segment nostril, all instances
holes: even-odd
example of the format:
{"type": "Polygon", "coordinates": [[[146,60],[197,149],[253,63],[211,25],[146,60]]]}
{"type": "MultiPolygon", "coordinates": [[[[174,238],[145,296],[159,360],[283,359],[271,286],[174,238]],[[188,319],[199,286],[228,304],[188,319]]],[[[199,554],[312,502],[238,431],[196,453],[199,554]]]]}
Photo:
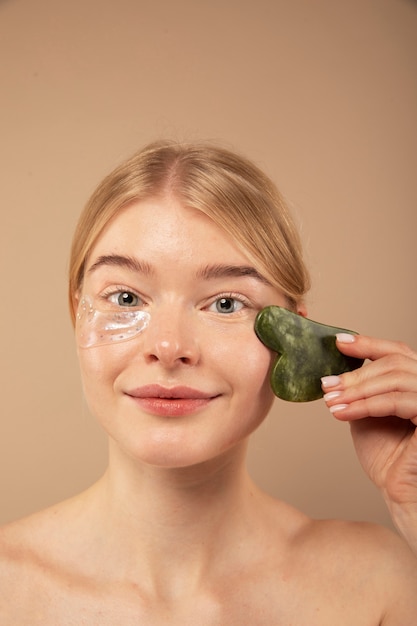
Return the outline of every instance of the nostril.
{"type": "MultiPolygon", "coordinates": [[[[163,365],[170,368],[176,365],[189,365],[193,364],[199,360],[199,349],[194,337],[189,328],[185,329],[173,329],[159,326],[150,327],[144,337],[144,341],[143,348],[145,357],[148,363],[154,363],[158,361],[163,365]]],[[[171,325],[174,323],[170,320],[171,325]]]]}

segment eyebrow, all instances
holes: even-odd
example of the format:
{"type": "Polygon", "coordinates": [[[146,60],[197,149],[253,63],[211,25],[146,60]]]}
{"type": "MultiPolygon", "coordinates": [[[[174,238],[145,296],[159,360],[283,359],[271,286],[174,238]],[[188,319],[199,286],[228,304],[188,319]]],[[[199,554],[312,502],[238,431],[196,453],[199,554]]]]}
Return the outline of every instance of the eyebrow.
{"type": "Polygon", "coordinates": [[[107,255],[101,255],[88,269],[88,273],[92,273],[101,267],[110,266],[114,266],[124,268],[134,272],[149,275],[153,274],[153,270],[149,264],[134,257],[115,254],[111,254],[107,255]]]}
{"type": "MultiPolygon", "coordinates": [[[[253,278],[264,284],[270,286],[270,282],[252,266],[246,265],[217,264],[207,265],[197,271],[197,278],[203,280],[211,280],[232,277],[248,277],[253,278]]],[[[89,274],[95,271],[101,267],[114,266],[124,268],[134,272],[148,275],[153,275],[154,271],[151,265],[134,257],[116,254],[100,255],[95,262],[88,269],[89,274]]]]}
{"type": "Polygon", "coordinates": [[[270,285],[270,282],[252,266],[240,265],[217,264],[215,265],[210,265],[206,266],[197,272],[197,277],[206,280],[229,277],[243,277],[247,276],[255,279],[265,284],[270,285]]]}

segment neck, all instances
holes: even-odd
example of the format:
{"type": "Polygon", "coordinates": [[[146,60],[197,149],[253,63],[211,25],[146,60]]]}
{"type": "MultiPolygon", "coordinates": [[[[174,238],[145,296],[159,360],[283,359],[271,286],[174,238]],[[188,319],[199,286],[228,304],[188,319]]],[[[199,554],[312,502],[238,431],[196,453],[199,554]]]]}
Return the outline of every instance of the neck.
{"type": "Polygon", "coordinates": [[[246,445],[221,457],[191,468],[166,469],[140,465],[120,454],[118,450],[111,450],[109,468],[102,480],[97,484],[98,510],[104,512],[105,525],[106,549],[113,549],[112,563],[115,557],[121,563],[130,562],[132,569],[141,564],[141,579],[154,580],[167,580],[170,586],[174,578],[179,587],[185,576],[189,587],[191,577],[196,583],[207,576],[215,555],[216,568],[231,562],[235,548],[235,559],[242,560],[241,547],[251,545],[250,539],[261,531],[259,527],[260,509],[260,493],[247,474],[245,466],[246,445]]]}
{"type": "Polygon", "coordinates": [[[162,468],[139,464],[135,461],[123,455],[118,449],[110,451],[110,461],[108,470],[104,478],[107,499],[115,522],[123,520],[140,529],[147,525],[163,524],[167,531],[172,526],[176,531],[184,526],[189,527],[196,523],[201,526],[201,508],[211,511],[211,517],[226,515],[237,505],[241,505],[247,496],[252,484],[246,472],[245,464],[246,444],[236,450],[204,463],[190,467],[170,468],[162,468]]]}

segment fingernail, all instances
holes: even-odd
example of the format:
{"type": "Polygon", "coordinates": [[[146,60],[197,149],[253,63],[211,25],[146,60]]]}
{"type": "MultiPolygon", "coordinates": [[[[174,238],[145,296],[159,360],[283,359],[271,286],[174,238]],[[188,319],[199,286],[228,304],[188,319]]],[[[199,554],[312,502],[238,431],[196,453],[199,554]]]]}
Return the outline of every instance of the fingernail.
{"type": "Polygon", "coordinates": [[[331,413],[335,413],[345,409],[349,406],[346,404],[338,404],[330,407],[329,408],[329,409],[331,413]]]}
{"type": "Polygon", "coordinates": [[[341,381],[339,376],[326,376],[321,378],[322,386],[325,388],[337,386],[341,381]]]}
{"type": "Polygon", "coordinates": [[[334,392],[329,392],[325,394],[324,394],[323,398],[326,402],[329,401],[333,400],[337,398],[341,395],[341,392],[339,391],[332,391],[334,392]]]}
{"type": "Polygon", "coordinates": [[[353,334],[347,333],[337,333],[336,336],[337,340],[342,343],[352,343],[355,341],[355,337],[353,334]]]}

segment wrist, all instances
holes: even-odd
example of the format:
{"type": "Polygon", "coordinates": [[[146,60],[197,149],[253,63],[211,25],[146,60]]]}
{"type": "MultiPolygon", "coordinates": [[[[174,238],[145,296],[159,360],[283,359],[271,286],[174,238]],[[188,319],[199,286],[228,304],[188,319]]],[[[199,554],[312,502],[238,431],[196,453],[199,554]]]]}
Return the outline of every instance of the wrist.
{"type": "Polygon", "coordinates": [[[397,530],[407,543],[417,558],[417,504],[407,505],[402,505],[390,502],[389,507],[392,519],[397,530]]]}

